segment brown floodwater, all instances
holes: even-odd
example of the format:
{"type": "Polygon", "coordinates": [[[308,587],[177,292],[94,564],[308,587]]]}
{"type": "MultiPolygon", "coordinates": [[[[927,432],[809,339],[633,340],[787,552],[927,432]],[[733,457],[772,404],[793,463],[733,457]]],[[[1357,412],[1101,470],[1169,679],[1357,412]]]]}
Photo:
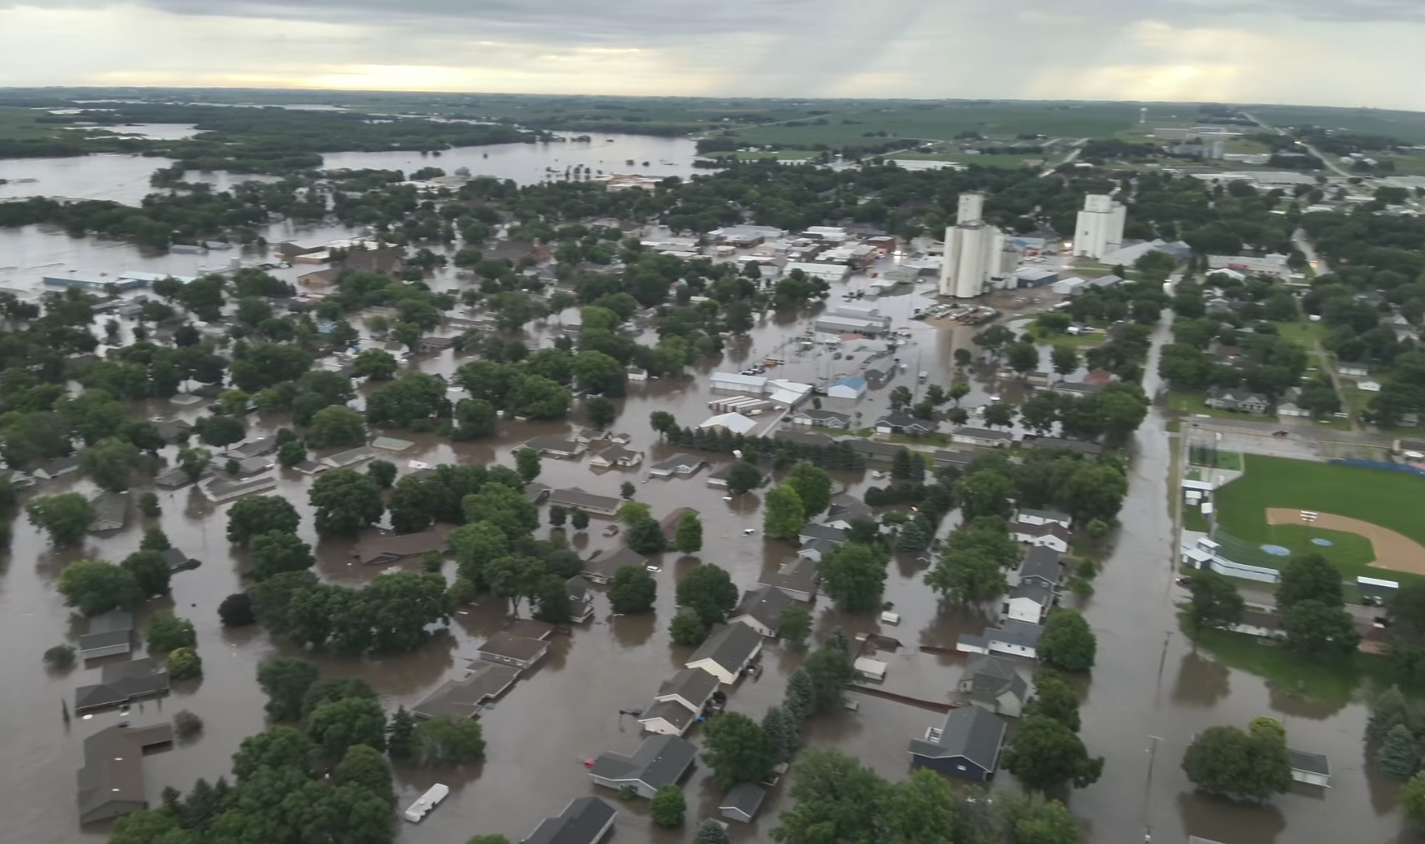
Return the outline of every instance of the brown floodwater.
{"type": "MultiPolygon", "coordinates": [[[[1170,442],[1156,410],[1134,440],[1131,493],[1093,597],[1066,601],[1083,607],[1099,637],[1098,665],[1084,682],[1083,735],[1091,750],[1107,758],[1101,782],[1068,797],[1094,842],[1183,841],[1188,833],[1235,844],[1348,840],[1383,844],[1416,840],[1396,809],[1396,786],[1367,772],[1361,741],[1367,711],[1360,703],[1332,706],[1305,703],[1263,680],[1196,654],[1178,631],[1173,614],[1172,523],[1167,510],[1170,442]],[[1335,774],[1331,791],[1293,791],[1264,806],[1236,805],[1195,795],[1179,766],[1192,734],[1212,724],[1243,724],[1258,714],[1282,719],[1294,747],[1328,754],[1335,774]]],[[[488,760],[462,771],[396,770],[403,805],[437,780],[451,786],[451,796],[418,826],[400,821],[400,840],[409,844],[447,844],[477,833],[501,833],[517,840],[575,796],[612,793],[592,786],[581,763],[605,750],[628,751],[639,743],[638,725],[617,710],[640,706],[690,652],[668,641],[675,579],[697,562],[664,555],[656,610],[645,616],[612,618],[601,594],[594,621],[557,640],[547,660],[481,717],[488,741],[488,760]]],[[[100,674],[95,664],[56,674],[42,667],[40,653],[82,630],[54,590],[58,574],[71,561],[89,556],[117,560],[138,548],[144,520],[134,516],[125,530],[58,553],[21,517],[0,578],[0,616],[9,646],[0,652],[0,668],[12,681],[2,695],[0,726],[8,750],[0,778],[0,811],[8,840],[50,844],[103,840],[106,828],[78,826],[73,791],[84,737],[121,719],[115,711],[64,724],[59,704],[100,674]]],[[[139,725],[190,709],[207,723],[202,737],[145,759],[148,794],[225,774],[240,740],[265,728],[255,667],[274,654],[292,652],[257,628],[223,630],[215,607],[240,587],[245,560],[225,541],[226,505],[210,505],[192,490],[161,492],[161,525],[175,545],[203,561],[201,568],[174,576],[171,598],[145,606],[144,614],[170,607],[196,624],[206,676],[123,716],[139,725]]],[[[669,410],[686,426],[710,416],[707,373],[767,357],[803,332],[805,321],[768,319],[717,363],[702,365],[691,377],[632,385],[614,429],[629,432],[649,456],[640,470],[595,472],[583,461],[545,461],[541,482],[614,495],[627,478],[658,515],[686,505],[701,512],[707,549],[698,559],[724,566],[743,588],[795,552],[761,536],[758,495],[726,499],[702,478],[645,481],[646,465],[672,453],[647,426],[651,410],[669,410]]],[[[893,563],[885,597],[902,617],[899,626],[882,626],[873,613],[846,615],[818,602],[816,631],[881,632],[902,644],[881,657],[890,664],[886,687],[915,697],[942,698],[962,672],[964,659],[918,651],[953,647],[956,637],[993,623],[993,611],[944,607],[921,582],[922,570],[909,560],[893,563]]],[[[451,626],[415,653],[378,659],[312,654],[326,676],[361,676],[377,688],[387,708],[413,704],[446,679],[458,677],[476,645],[509,620],[505,602],[491,601],[457,614],[451,626]]],[[[860,709],[819,717],[806,730],[806,743],[842,749],[894,780],[908,774],[907,742],[941,717],[927,710],[859,693],[860,709]]],[[[953,349],[970,344],[971,329],[936,330],[904,319],[929,300],[915,294],[880,299],[883,309],[914,330],[911,342],[898,353],[909,370],[854,404],[827,400],[824,407],[858,414],[867,425],[885,410],[889,390],[927,369],[940,384],[951,381],[953,349]]],[[[508,461],[511,448],[532,435],[578,427],[577,421],[504,425],[498,437],[466,445],[392,432],[417,444],[392,461],[465,462],[508,461]]],[[[75,267],[75,253],[122,262],[112,269],[166,269],[175,255],[151,259],[126,246],[92,243],[32,229],[0,235],[0,255],[10,243],[75,267]]],[[[350,562],[350,542],[319,541],[312,529],[304,476],[283,473],[279,492],[303,512],[301,535],[318,549],[321,576],[342,583],[364,583],[380,571],[350,562]]],[[[729,708],[758,717],[778,699],[803,654],[769,645],[764,675],[731,691],[729,708]]],[[[788,363],[768,374],[811,381],[857,371],[879,343],[844,345],[856,360],[778,351],[788,363]]],[[[643,801],[620,805],[620,840],[678,841],[687,836],[652,828],[643,801]]],[[[692,819],[715,815],[719,795],[700,765],[686,786],[692,819]]],[[[737,840],[766,841],[786,796],[785,784],[774,792],[757,823],[732,829],[737,840]]],[[[979,368],[966,407],[1015,390],[979,368]]],[[[582,554],[615,547],[596,522],[572,543],[582,554]]],[[[191,418],[202,412],[153,401],[134,407],[135,415],[191,418]]],[[[447,354],[417,363],[424,371],[449,373],[464,359],[447,354]]],[[[71,477],[42,485],[40,493],[93,487],[71,477]]],[[[871,483],[868,472],[836,476],[858,495],[871,483]]],[[[284,420],[257,418],[252,433],[275,430],[284,420]]],[[[534,334],[546,342],[557,325],[553,320],[534,334]]],[[[1002,774],[996,788],[1015,788],[1012,777],[1002,774]]]]}

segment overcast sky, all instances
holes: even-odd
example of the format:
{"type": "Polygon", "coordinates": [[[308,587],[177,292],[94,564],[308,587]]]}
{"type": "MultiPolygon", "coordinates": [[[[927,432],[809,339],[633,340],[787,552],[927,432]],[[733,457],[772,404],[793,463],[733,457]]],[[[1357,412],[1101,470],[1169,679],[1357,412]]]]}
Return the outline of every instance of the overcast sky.
{"type": "Polygon", "coordinates": [[[91,0],[0,0],[0,86],[75,85],[232,86],[552,93],[847,97],[1200,100],[1388,107],[1425,110],[1419,43],[1425,40],[1425,0],[734,0],[91,0]]]}

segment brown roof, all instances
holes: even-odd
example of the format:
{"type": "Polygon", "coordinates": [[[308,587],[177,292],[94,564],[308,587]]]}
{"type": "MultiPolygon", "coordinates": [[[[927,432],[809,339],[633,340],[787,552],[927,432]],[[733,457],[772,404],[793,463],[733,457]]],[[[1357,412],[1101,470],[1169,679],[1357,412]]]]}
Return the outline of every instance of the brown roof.
{"type": "Polygon", "coordinates": [[[403,262],[400,252],[396,248],[387,247],[375,249],[358,248],[349,250],[342,259],[338,262],[342,268],[360,271],[371,271],[389,273],[395,273],[401,270],[403,262]]]}
{"type": "Polygon", "coordinates": [[[142,762],[145,747],[171,743],[174,733],[168,723],[139,728],[117,725],[106,728],[84,740],[85,763],[77,775],[77,793],[81,824],[117,816],[148,806],[142,762]]]}
{"type": "Polygon", "coordinates": [[[446,546],[446,538],[453,528],[447,525],[437,525],[423,531],[409,534],[384,534],[371,536],[358,542],[353,551],[353,555],[363,564],[376,564],[394,562],[398,560],[431,552],[442,552],[446,546]]]}
{"type": "Polygon", "coordinates": [[[522,662],[532,662],[544,653],[550,645],[542,639],[526,638],[503,632],[492,637],[478,649],[480,653],[498,656],[522,662]]]}
{"type": "Polygon", "coordinates": [[[419,717],[431,718],[445,716],[455,719],[475,717],[486,701],[497,699],[516,681],[520,673],[519,668],[488,662],[473,667],[469,675],[459,680],[448,681],[412,708],[412,712],[419,717]]]}

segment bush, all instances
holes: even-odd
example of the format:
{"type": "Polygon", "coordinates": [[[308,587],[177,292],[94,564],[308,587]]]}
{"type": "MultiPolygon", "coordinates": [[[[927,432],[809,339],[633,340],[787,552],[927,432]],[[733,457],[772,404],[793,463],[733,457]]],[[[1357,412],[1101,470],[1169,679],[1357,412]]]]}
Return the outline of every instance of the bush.
{"type": "Polygon", "coordinates": [[[658,826],[666,828],[678,828],[683,826],[686,812],[686,802],[682,790],[679,786],[670,784],[659,788],[650,803],[650,813],[653,823],[658,826]]]}
{"type": "Polygon", "coordinates": [[[43,661],[48,667],[56,669],[67,669],[73,666],[76,661],[76,648],[67,644],[62,644],[47,649],[43,655],[43,661]]]}
{"type": "Polygon", "coordinates": [[[171,652],[165,662],[165,667],[172,680],[182,680],[198,678],[202,675],[202,664],[201,659],[192,647],[181,647],[171,652]]]}
{"type": "Polygon", "coordinates": [[[255,614],[251,597],[245,592],[229,594],[217,608],[221,623],[227,627],[237,627],[250,625],[256,622],[255,614]]]}
{"type": "Polygon", "coordinates": [[[181,710],[173,716],[172,723],[175,734],[182,738],[189,738],[198,734],[204,729],[204,723],[200,717],[188,710],[181,710]]]}
{"type": "Polygon", "coordinates": [[[138,508],[143,515],[150,518],[156,518],[161,515],[161,508],[158,498],[154,492],[144,492],[139,496],[137,504],[138,508]]]}

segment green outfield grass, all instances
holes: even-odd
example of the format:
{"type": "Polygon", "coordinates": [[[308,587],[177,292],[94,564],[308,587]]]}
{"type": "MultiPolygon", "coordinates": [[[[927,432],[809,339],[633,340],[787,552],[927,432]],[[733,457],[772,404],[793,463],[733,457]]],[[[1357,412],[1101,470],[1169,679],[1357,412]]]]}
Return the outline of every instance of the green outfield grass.
{"type": "Polygon", "coordinates": [[[1244,476],[1216,491],[1216,519],[1220,531],[1228,535],[1223,543],[1227,557],[1249,564],[1280,568],[1289,558],[1269,555],[1259,549],[1262,544],[1280,545],[1297,553],[1318,552],[1335,563],[1350,580],[1361,575],[1411,580],[1412,575],[1366,567],[1376,557],[1371,541],[1355,534],[1326,530],[1303,524],[1269,525],[1266,519],[1267,508],[1299,509],[1334,514],[1378,524],[1425,545],[1425,520],[1420,517],[1420,502],[1425,499],[1425,479],[1413,474],[1247,454],[1244,476]],[[1324,548],[1313,543],[1314,538],[1328,539],[1333,545],[1324,548]]]}

